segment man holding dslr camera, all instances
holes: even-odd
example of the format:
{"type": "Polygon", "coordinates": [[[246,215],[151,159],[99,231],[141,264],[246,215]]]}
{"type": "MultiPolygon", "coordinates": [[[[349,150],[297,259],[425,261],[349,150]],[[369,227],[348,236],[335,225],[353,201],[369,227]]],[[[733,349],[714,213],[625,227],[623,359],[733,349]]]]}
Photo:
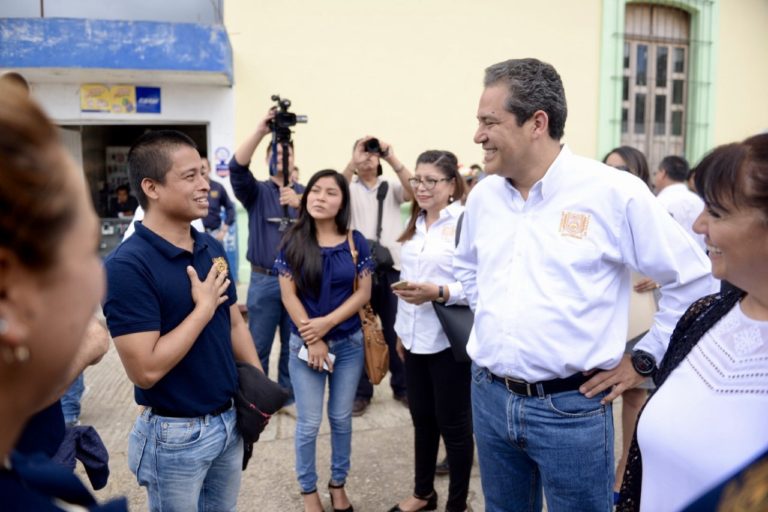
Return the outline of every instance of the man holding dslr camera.
{"type": "MultiPolygon", "coordinates": [[[[377,263],[371,296],[371,305],[380,318],[385,338],[389,347],[391,377],[390,382],[395,399],[407,406],[405,374],[404,369],[395,349],[397,336],[394,330],[394,325],[397,308],[397,299],[392,292],[390,286],[399,280],[400,256],[400,244],[396,241],[403,229],[400,206],[403,202],[412,200],[413,192],[408,180],[413,176],[395,155],[391,145],[367,135],[355,142],[352,156],[343,173],[349,183],[352,214],[352,228],[360,231],[371,243],[371,253],[377,263]],[[381,177],[382,173],[381,159],[385,160],[392,168],[399,181],[389,181],[381,177]],[[380,228],[379,234],[379,196],[382,197],[380,228]]],[[[353,416],[362,416],[373,395],[373,386],[363,372],[357,391],[353,409],[353,416]]]]}

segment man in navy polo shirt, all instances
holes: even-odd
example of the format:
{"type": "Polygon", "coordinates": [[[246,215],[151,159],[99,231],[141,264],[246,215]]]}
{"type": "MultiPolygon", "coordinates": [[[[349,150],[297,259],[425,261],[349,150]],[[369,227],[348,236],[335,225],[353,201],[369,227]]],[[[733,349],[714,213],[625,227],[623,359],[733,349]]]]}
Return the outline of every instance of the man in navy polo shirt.
{"type": "MultiPolygon", "coordinates": [[[[284,214],[284,205],[288,205],[288,216],[295,219],[304,187],[297,182],[285,188],[282,167],[282,148],[278,145],[275,171],[268,180],[260,181],[256,180],[249,168],[252,157],[263,138],[272,132],[268,124],[275,116],[272,109],[259,123],[254,131],[239,147],[230,162],[230,181],[237,199],[241,202],[248,212],[249,230],[247,258],[251,265],[251,275],[247,300],[249,328],[265,373],[269,373],[269,358],[276,330],[279,326],[281,346],[278,368],[278,383],[292,393],[288,404],[294,402],[288,368],[289,317],[282,303],[277,274],[272,268],[277,255],[277,250],[283,234],[280,230],[280,222],[284,214]]],[[[289,157],[289,169],[293,169],[293,148],[291,147],[289,157]]],[[[272,159],[271,145],[267,150],[267,160],[272,159]]]]}
{"type": "Polygon", "coordinates": [[[104,310],[119,356],[135,388],[135,401],[144,407],[129,437],[128,462],[140,485],[147,488],[150,510],[236,510],[244,445],[235,425],[236,414],[232,401],[238,386],[235,359],[261,367],[247,328],[237,308],[235,287],[228,277],[225,251],[214,238],[189,227],[192,220],[207,215],[209,187],[195,143],[183,133],[166,130],[145,133],[131,148],[128,158],[129,173],[140,203],[146,212],[143,222],[136,222],[135,234],[119,246],[105,261],[108,289],[104,310]]]}

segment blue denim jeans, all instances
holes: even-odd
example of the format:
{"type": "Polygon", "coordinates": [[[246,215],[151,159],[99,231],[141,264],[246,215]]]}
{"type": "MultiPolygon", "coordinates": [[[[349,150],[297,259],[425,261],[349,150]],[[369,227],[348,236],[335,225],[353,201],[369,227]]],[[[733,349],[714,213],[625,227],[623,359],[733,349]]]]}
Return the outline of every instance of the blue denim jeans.
{"type": "Polygon", "coordinates": [[[296,401],[297,415],[295,442],[297,478],[302,492],[308,492],[316,489],[318,477],[316,471],[316,442],[323,412],[323,403],[326,379],[329,385],[328,416],[331,432],[331,480],[336,484],[344,484],[350,467],[352,424],[352,409],[357,385],[364,366],[363,338],[361,330],[347,338],[329,342],[329,351],[337,356],[333,365],[333,373],[315,371],[309,367],[306,361],[298,359],[298,353],[303,344],[303,340],[293,333],[290,338],[290,368],[296,401]]]}
{"type": "Polygon", "coordinates": [[[234,408],[216,416],[209,415],[195,418],[177,418],[165,417],[154,414],[147,407],[137,419],[129,436],[128,451],[129,468],[136,477],[139,484],[147,489],[149,510],[154,512],[185,511],[235,511],[240,487],[243,452],[243,441],[235,425],[236,413],[234,408]]]}
{"type": "Polygon", "coordinates": [[[290,336],[289,316],[282,304],[278,278],[258,273],[252,271],[249,285],[247,299],[248,319],[249,329],[255,344],[260,361],[265,374],[269,376],[269,360],[276,330],[279,326],[280,339],[281,341],[277,383],[292,393],[288,404],[293,402],[292,389],[289,371],[288,358],[288,340],[290,336]]]}
{"type": "Polygon", "coordinates": [[[81,410],[81,400],[84,393],[85,386],[84,383],[84,374],[81,373],[70,386],[62,397],[61,400],[62,409],[64,416],[64,420],[67,425],[74,424],[79,421],[79,418],[81,410]]]}
{"type": "Polygon", "coordinates": [[[503,383],[491,380],[489,371],[472,364],[472,404],[474,431],[478,450],[481,478],[487,512],[541,511],[542,507],[542,486],[550,512],[575,511],[611,511],[613,506],[612,490],[614,479],[612,406],[598,403],[608,392],[588,399],[577,390],[533,397],[520,396],[510,392],[503,383]]]}

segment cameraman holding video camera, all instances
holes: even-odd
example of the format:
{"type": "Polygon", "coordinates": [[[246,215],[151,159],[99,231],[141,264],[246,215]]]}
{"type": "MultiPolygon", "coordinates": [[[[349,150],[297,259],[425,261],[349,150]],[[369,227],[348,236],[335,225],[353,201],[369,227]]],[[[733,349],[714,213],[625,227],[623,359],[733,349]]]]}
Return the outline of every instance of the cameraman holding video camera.
{"type": "MultiPolygon", "coordinates": [[[[238,148],[229,164],[231,184],[236,197],[247,210],[249,233],[248,239],[247,258],[251,265],[251,276],[247,297],[248,323],[264,372],[268,375],[269,358],[276,330],[279,327],[281,345],[278,369],[278,383],[291,392],[288,406],[294,402],[288,367],[289,317],[282,303],[277,274],[273,269],[278,247],[282,238],[285,221],[296,218],[304,187],[297,183],[285,186],[283,171],[283,145],[277,145],[277,165],[273,165],[270,178],[263,181],[256,180],[249,167],[252,157],[264,137],[271,134],[277,111],[273,106],[259,123],[254,131],[238,148]]],[[[288,169],[293,169],[293,146],[290,142],[288,169]]],[[[267,147],[267,164],[272,158],[272,144],[267,147]]]]}
{"type": "MultiPolygon", "coordinates": [[[[353,148],[353,154],[343,173],[349,183],[352,215],[352,228],[361,232],[369,242],[371,253],[377,263],[370,301],[374,310],[380,317],[385,338],[389,347],[390,368],[391,374],[390,383],[395,399],[407,406],[406,384],[403,364],[396,352],[396,335],[394,325],[397,308],[397,300],[389,286],[399,280],[400,268],[400,243],[396,242],[403,229],[400,206],[403,202],[412,200],[413,192],[409,180],[413,175],[396,156],[391,145],[370,135],[356,141],[353,148]],[[398,180],[390,181],[382,177],[381,158],[393,168],[398,180]],[[379,217],[379,196],[383,196],[380,231],[377,237],[379,217]]],[[[359,416],[364,413],[373,395],[373,387],[364,372],[358,386],[353,408],[353,416],[359,416]]]]}

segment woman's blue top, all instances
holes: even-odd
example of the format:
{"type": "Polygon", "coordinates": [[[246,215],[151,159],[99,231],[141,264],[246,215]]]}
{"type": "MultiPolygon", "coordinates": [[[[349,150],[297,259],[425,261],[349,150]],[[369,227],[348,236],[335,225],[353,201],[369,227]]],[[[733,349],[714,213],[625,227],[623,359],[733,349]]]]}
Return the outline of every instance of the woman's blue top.
{"type": "MultiPolygon", "coordinates": [[[[318,296],[298,291],[298,296],[309,317],[314,318],[324,316],[335,310],[352,295],[354,280],[359,276],[372,273],[375,267],[366,240],[360,232],[353,230],[353,238],[358,254],[357,268],[355,270],[349,244],[347,240],[333,247],[321,247],[322,263],[322,271],[320,291],[318,296]]],[[[362,327],[358,313],[350,317],[333,328],[323,337],[324,341],[343,339],[358,331],[362,327]]],[[[284,247],[279,253],[273,268],[282,276],[291,277],[293,270],[285,260],[284,247]]],[[[292,332],[298,335],[298,329],[291,318],[290,327],[292,332]]]]}

